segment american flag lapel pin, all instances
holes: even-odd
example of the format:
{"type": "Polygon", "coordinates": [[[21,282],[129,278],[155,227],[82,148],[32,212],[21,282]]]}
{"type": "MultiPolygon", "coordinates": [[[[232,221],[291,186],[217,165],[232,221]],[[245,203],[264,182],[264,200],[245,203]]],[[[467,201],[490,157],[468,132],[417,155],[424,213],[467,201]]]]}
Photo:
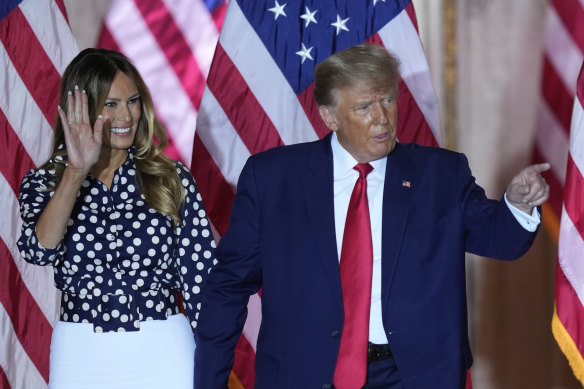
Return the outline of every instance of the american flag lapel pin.
{"type": "Polygon", "coordinates": [[[410,181],[404,180],[402,182],[402,187],[405,187],[410,188],[411,186],[411,185],[410,181]]]}

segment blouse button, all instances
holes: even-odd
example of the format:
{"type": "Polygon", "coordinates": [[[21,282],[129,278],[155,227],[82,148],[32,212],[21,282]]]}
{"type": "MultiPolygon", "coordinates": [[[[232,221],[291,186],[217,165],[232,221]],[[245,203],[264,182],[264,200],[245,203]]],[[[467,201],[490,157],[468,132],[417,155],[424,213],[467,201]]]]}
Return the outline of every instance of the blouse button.
{"type": "Polygon", "coordinates": [[[109,233],[106,236],[107,240],[111,241],[115,240],[115,236],[113,234],[109,233]]]}

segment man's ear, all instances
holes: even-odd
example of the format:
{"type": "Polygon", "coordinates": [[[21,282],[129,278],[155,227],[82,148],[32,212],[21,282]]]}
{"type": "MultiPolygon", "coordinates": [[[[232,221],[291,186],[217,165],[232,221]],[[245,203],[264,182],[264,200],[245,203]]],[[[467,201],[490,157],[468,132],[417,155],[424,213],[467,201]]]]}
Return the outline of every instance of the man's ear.
{"type": "Polygon", "coordinates": [[[333,107],[322,105],[318,107],[320,116],[325,124],[330,130],[335,131],[338,129],[335,112],[333,107]]]}

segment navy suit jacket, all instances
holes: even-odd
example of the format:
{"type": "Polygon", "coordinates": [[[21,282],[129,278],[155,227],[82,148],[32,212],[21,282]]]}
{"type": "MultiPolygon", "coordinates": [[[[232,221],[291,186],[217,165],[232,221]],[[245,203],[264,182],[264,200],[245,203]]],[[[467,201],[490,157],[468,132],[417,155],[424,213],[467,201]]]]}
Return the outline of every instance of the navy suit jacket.
{"type": "MultiPolygon", "coordinates": [[[[202,307],[196,332],[195,384],[198,389],[224,388],[233,362],[233,352],[246,318],[248,297],[261,289],[262,320],[257,343],[255,388],[331,388],[344,319],[335,231],[333,192],[333,166],[330,135],[319,141],[275,148],[250,157],[241,173],[232,210],[229,229],[220,241],[217,253],[219,260],[203,289],[202,307]]],[[[473,179],[465,155],[437,148],[398,143],[387,159],[382,218],[382,311],[384,328],[405,388],[464,388],[466,370],[473,364],[468,340],[464,251],[500,259],[515,259],[527,251],[536,235],[521,228],[503,201],[489,200],[473,179]]]]}

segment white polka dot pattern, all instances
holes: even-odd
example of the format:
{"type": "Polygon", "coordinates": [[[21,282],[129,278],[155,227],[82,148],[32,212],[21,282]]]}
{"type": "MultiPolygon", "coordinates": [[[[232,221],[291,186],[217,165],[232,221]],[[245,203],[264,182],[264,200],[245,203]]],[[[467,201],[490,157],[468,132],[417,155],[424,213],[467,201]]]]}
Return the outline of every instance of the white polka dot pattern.
{"type": "MultiPolygon", "coordinates": [[[[43,248],[38,242],[35,231],[37,220],[54,192],[46,191],[55,171],[36,169],[29,171],[22,181],[20,192],[20,208],[23,221],[22,234],[17,245],[25,260],[34,264],[54,266],[56,287],[62,291],[61,320],[75,322],[92,322],[96,332],[139,330],[139,321],[165,318],[178,312],[177,291],[182,291],[184,309],[188,316],[192,327],[196,328],[196,320],[200,298],[200,288],[214,262],[215,244],[199,193],[191,174],[184,164],[176,162],[177,171],[185,188],[186,198],[181,210],[182,225],[174,229],[171,217],[154,211],[146,202],[136,181],[133,155],[130,149],[127,160],[116,172],[110,189],[92,176],[87,177],[80,190],[63,240],[53,249],[43,248]]],[[[63,158],[57,157],[55,163],[64,163],[63,158]]]]}

